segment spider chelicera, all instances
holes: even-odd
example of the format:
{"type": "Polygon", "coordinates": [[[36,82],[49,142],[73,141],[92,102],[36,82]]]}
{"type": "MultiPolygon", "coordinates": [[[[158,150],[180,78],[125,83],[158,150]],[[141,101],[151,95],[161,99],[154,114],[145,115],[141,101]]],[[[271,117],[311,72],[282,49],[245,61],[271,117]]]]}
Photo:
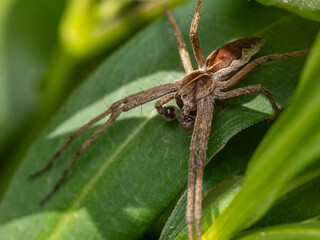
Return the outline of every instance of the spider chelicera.
{"type": "Polygon", "coordinates": [[[54,155],[45,167],[31,175],[30,178],[34,178],[49,169],[55,160],[70,143],[70,142],[95,123],[109,115],[109,119],[92,134],[81,146],[76,152],[54,187],[40,203],[43,204],[57,191],[66,175],[81,153],[104,131],[118,118],[120,114],[150,101],[160,98],[156,104],[157,111],[166,120],[173,120],[177,118],[180,122],[182,127],[187,130],[193,130],[190,146],[190,153],[186,218],[189,240],[193,239],[193,223],[195,218],[196,238],[201,240],[202,185],[203,171],[206,158],[206,153],[213,113],[215,99],[226,99],[253,93],[262,93],[267,97],[275,113],[268,120],[273,120],[279,115],[280,111],[270,93],[266,88],[259,84],[226,91],[241,80],[250,72],[262,64],[271,61],[284,58],[295,57],[307,54],[310,50],[303,50],[289,53],[269,55],[252,60],[250,59],[259,52],[264,43],[263,39],[259,37],[248,37],[228,43],[214,50],[205,60],[202,53],[197,32],[200,15],[202,0],[198,0],[196,10],[191,25],[189,36],[198,66],[197,70],[193,69],[187,49],[179,28],[176,23],[169,8],[165,8],[165,12],[171,24],[177,43],[181,60],[186,73],[185,77],[170,83],[148,89],[129,96],[113,103],[111,107],[74,132],[54,155]],[[175,98],[178,108],[171,106],[163,106],[175,98]]]}

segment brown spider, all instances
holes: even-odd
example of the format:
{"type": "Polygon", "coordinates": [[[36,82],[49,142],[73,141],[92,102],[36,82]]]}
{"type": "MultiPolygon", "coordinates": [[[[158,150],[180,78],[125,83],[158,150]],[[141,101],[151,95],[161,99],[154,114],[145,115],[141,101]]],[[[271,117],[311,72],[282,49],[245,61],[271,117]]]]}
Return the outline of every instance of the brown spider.
{"type": "Polygon", "coordinates": [[[198,0],[196,10],[191,25],[189,36],[198,66],[198,70],[193,69],[188,52],[180,31],[169,9],[165,7],[165,12],[172,26],[186,76],[179,80],[133,94],[112,104],[110,108],[87,123],[73,133],[55,154],[45,167],[31,175],[30,178],[34,178],[49,169],[55,160],[70,143],[70,142],[95,123],[110,114],[110,118],[87,139],[76,152],[56,184],[46,197],[41,202],[41,206],[57,191],[68,172],[79,156],[99,135],[119,117],[121,113],[153,100],[160,98],[156,104],[157,111],[167,120],[178,119],[184,129],[193,131],[190,147],[190,153],[186,218],[189,240],[193,239],[193,219],[195,218],[196,235],[198,240],[201,239],[202,186],[203,169],[205,163],[208,138],[210,131],[215,99],[226,99],[253,93],[262,93],[267,97],[274,111],[273,115],[268,118],[272,121],[279,115],[280,111],[268,90],[260,84],[244,87],[228,91],[222,91],[231,88],[257,67],[266,62],[279,59],[299,56],[307,54],[310,50],[304,50],[281,54],[267,55],[251,61],[251,58],[259,52],[264,43],[263,39],[259,37],[250,37],[237,40],[226,44],[213,51],[205,60],[201,50],[197,31],[200,15],[202,0],[198,0]],[[170,106],[163,106],[175,98],[180,109],[170,106]]]}

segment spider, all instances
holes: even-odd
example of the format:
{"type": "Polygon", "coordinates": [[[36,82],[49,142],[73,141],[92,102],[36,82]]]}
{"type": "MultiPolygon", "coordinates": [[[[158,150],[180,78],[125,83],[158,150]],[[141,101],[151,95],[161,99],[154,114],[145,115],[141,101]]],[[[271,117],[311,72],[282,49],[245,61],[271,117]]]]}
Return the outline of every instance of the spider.
{"type": "Polygon", "coordinates": [[[81,146],[76,152],[54,187],[40,203],[42,205],[50,199],[60,186],[70,169],[84,150],[123,113],[148,102],[160,98],[155,105],[157,112],[162,115],[164,119],[169,121],[177,119],[185,130],[193,130],[190,146],[190,151],[186,219],[189,239],[193,240],[193,225],[195,221],[196,239],[201,240],[202,185],[203,171],[206,158],[206,153],[214,108],[215,99],[226,99],[253,93],[261,93],[265,95],[273,108],[274,114],[267,119],[272,121],[281,113],[270,92],[263,86],[258,84],[226,91],[235,85],[248,74],[263,63],[280,59],[301,56],[309,53],[309,49],[289,53],[268,55],[252,60],[262,47],[264,43],[263,37],[248,37],[228,43],[214,50],[205,60],[202,53],[197,32],[203,0],[198,0],[195,13],[192,19],[189,36],[198,67],[197,71],[193,69],[188,51],[185,42],[169,8],[165,7],[165,12],[173,30],[186,76],[173,82],[148,89],[129,96],[113,103],[109,109],[94,118],[74,132],[53,156],[46,166],[31,175],[30,178],[35,178],[49,169],[57,158],[70,143],[83,132],[97,122],[110,115],[109,119],[94,132],[81,146]],[[175,99],[179,108],[164,105],[175,99]]]}

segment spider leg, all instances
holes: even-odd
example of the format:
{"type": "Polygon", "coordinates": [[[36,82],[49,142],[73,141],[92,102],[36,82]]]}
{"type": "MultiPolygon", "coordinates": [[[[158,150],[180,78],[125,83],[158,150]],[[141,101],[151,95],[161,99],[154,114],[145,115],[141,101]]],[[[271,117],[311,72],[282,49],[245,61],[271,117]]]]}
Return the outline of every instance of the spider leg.
{"type": "Polygon", "coordinates": [[[175,94],[171,94],[163,97],[156,103],[156,108],[158,112],[165,120],[170,121],[177,119],[181,125],[185,130],[189,131],[193,129],[195,119],[192,116],[183,114],[184,113],[180,109],[173,106],[164,107],[162,106],[175,98],[175,94]]]}
{"type": "Polygon", "coordinates": [[[195,202],[194,213],[196,229],[197,240],[201,240],[201,226],[202,204],[202,187],[203,171],[205,163],[206,157],[206,153],[211,126],[212,119],[214,107],[214,100],[213,96],[208,96],[198,101],[197,106],[197,113],[192,137],[190,147],[190,163],[188,185],[188,192],[187,215],[186,213],[188,232],[189,240],[193,239],[192,223],[193,223],[193,196],[195,193],[195,202]],[[197,169],[196,179],[194,179],[195,165],[197,169]]]}
{"type": "Polygon", "coordinates": [[[195,183],[194,185],[195,177],[196,163],[197,155],[197,151],[195,150],[190,150],[189,168],[188,179],[187,201],[186,218],[187,227],[188,231],[188,238],[189,240],[193,240],[193,217],[194,213],[193,209],[194,205],[194,191],[195,183]]]}
{"type": "Polygon", "coordinates": [[[29,176],[29,179],[32,179],[40,175],[46,171],[50,169],[54,162],[68,145],[83,132],[97,122],[108,115],[115,109],[122,104],[121,100],[112,105],[108,110],[102,113],[93,119],[89,121],[89,122],[78,129],[73,133],[69,136],[67,140],[54,155],[51,159],[47,164],[46,166],[35,172],[29,176]]]}
{"type": "Polygon", "coordinates": [[[243,68],[232,77],[229,80],[221,82],[218,82],[217,87],[221,89],[226,89],[230,88],[236,84],[240,81],[249,73],[264,63],[280,59],[295,57],[302,56],[307,54],[311,51],[308,49],[304,50],[281,54],[274,54],[261,57],[254,60],[250,62],[243,68]]]}
{"type": "MultiPolygon", "coordinates": [[[[111,114],[110,118],[90,136],[90,138],[86,140],[76,152],[61,176],[54,187],[45,198],[41,202],[41,206],[57,191],[65,177],[74,163],[75,163],[81,153],[111,124],[118,118],[120,114],[145,103],[153,100],[163,96],[170,93],[177,91],[181,81],[179,80],[177,81],[152,88],[133,94],[123,99],[116,102],[106,111],[83,126],[74,133],[68,139],[55,155],[58,156],[71,141],[73,139],[96,122],[109,114],[111,114]]],[[[49,167],[45,167],[31,176],[36,176],[44,171],[49,167]]],[[[48,165],[52,165],[53,160],[51,159],[48,165]]]]}
{"type": "Polygon", "coordinates": [[[170,94],[163,97],[159,100],[157,101],[155,106],[157,111],[165,120],[170,121],[175,119],[176,117],[176,110],[174,106],[163,107],[163,105],[169,102],[175,98],[175,94],[170,94]]]}
{"type": "Polygon", "coordinates": [[[181,34],[181,32],[176,22],[175,21],[173,16],[169,8],[165,7],[164,8],[165,12],[169,21],[170,22],[175,36],[176,42],[178,46],[180,57],[184,68],[186,73],[189,73],[193,71],[193,69],[188,51],[184,40],[181,34]]]}
{"type": "Polygon", "coordinates": [[[240,88],[225,92],[217,92],[215,96],[218,99],[224,99],[233,98],[239,96],[241,96],[253,93],[263,93],[268,99],[273,109],[274,113],[274,114],[270,116],[268,120],[274,120],[280,113],[280,111],[275,102],[270,91],[260,84],[256,84],[258,85],[252,85],[245,87],[240,88]]]}
{"type": "Polygon", "coordinates": [[[110,118],[100,127],[90,136],[90,138],[85,141],[77,151],[74,155],[70,162],[69,162],[67,167],[65,169],[52,190],[50,191],[40,203],[40,205],[46,204],[44,203],[49,200],[52,195],[59,189],[63,180],[66,176],[70,169],[76,161],[81,153],[98,137],[101,133],[105,131],[107,127],[111,125],[119,116],[123,110],[123,107],[119,109],[115,111],[117,112],[113,112],[110,118]]]}
{"type": "Polygon", "coordinates": [[[185,129],[187,131],[193,130],[194,127],[195,119],[193,116],[189,115],[185,115],[183,111],[184,110],[180,111],[178,108],[176,111],[176,112],[180,112],[181,113],[177,114],[177,118],[184,130],[185,129]]]}
{"type": "Polygon", "coordinates": [[[196,11],[191,24],[189,36],[193,49],[194,54],[199,68],[204,68],[205,66],[205,62],[201,49],[199,38],[197,34],[197,28],[199,23],[200,17],[201,8],[203,0],[198,0],[196,8],[196,11]]]}

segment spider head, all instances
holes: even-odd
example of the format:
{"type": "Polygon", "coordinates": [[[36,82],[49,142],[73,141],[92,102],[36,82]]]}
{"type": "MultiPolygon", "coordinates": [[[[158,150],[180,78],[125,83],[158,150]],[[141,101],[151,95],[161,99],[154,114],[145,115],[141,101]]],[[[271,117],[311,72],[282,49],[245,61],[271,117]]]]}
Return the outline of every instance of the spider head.
{"type": "Polygon", "coordinates": [[[192,72],[185,76],[179,88],[175,97],[178,105],[181,109],[185,106],[188,106],[188,111],[192,112],[192,111],[196,112],[196,102],[212,93],[215,89],[216,83],[209,73],[204,71],[198,70],[193,72],[192,72]]]}
{"type": "Polygon", "coordinates": [[[197,103],[200,99],[204,98],[209,95],[214,91],[216,85],[216,81],[212,77],[211,75],[204,71],[199,70],[192,72],[185,76],[179,88],[175,97],[177,104],[182,111],[180,112],[178,117],[181,124],[184,129],[188,130],[192,130],[194,124],[195,118],[197,111],[197,103]]]}

